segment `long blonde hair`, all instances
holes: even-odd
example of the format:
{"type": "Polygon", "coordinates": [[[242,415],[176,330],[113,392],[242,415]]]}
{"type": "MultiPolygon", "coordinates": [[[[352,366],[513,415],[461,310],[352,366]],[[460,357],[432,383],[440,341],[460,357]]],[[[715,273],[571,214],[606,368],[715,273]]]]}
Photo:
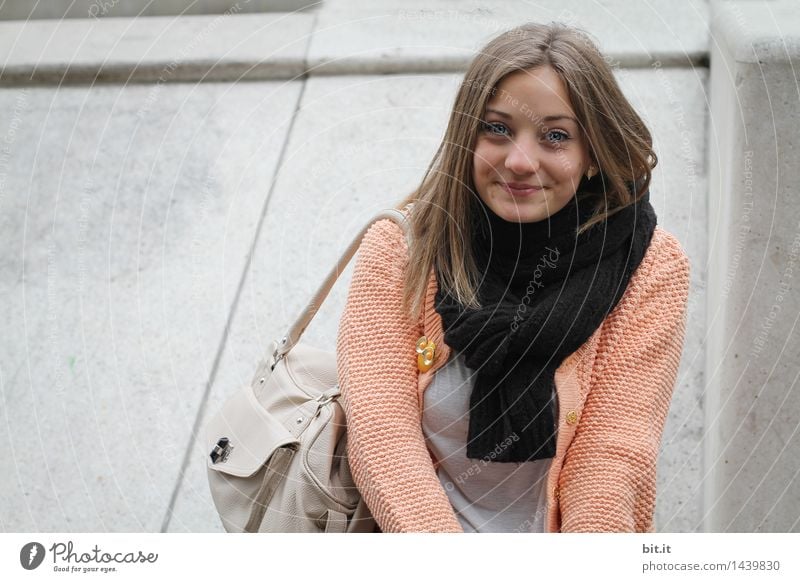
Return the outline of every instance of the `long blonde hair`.
{"type": "Polygon", "coordinates": [[[513,72],[549,65],[555,70],[565,84],[580,126],[584,131],[593,163],[599,167],[600,173],[577,195],[591,198],[595,205],[593,217],[581,228],[580,233],[642,197],[649,186],[652,170],[657,163],[649,130],[622,93],[611,69],[587,33],[559,23],[543,24],[529,23],[503,33],[488,43],[472,61],[458,90],[445,135],[419,186],[399,204],[399,209],[414,201],[409,220],[413,234],[403,293],[403,308],[418,318],[422,309],[432,267],[438,271],[444,289],[466,307],[480,307],[476,292],[479,275],[469,246],[474,199],[477,195],[472,178],[473,151],[486,106],[504,77],[513,72]],[[628,185],[635,182],[638,188],[632,192],[628,185]]]}

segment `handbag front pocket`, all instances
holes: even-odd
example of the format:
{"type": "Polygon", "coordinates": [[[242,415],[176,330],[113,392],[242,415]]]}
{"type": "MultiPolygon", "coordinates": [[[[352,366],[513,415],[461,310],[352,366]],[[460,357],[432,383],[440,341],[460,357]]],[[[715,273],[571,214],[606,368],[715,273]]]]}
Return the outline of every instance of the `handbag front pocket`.
{"type": "Polygon", "coordinates": [[[299,444],[297,438],[262,408],[255,396],[251,387],[247,386],[234,394],[207,424],[205,434],[207,469],[211,494],[226,530],[230,532],[258,531],[258,525],[271,499],[282,482],[299,444]]]}
{"type": "Polygon", "coordinates": [[[244,532],[251,533],[258,532],[268,506],[277,489],[286,477],[288,469],[297,450],[295,445],[286,445],[275,450],[264,468],[264,475],[258,492],[253,500],[252,510],[248,521],[244,528],[244,532]]]}

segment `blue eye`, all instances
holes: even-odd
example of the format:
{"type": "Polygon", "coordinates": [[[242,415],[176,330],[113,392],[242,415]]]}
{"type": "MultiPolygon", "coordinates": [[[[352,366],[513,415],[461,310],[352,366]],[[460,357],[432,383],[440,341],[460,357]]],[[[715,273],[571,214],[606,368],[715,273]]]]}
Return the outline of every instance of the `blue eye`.
{"type": "Polygon", "coordinates": [[[481,126],[482,130],[494,135],[502,136],[506,137],[509,135],[507,126],[500,122],[492,122],[482,121],[481,126]]]}
{"type": "Polygon", "coordinates": [[[570,137],[564,132],[556,130],[551,130],[546,133],[547,139],[550,142],[554,144],[558,144],[562,143],[570,137]]]}

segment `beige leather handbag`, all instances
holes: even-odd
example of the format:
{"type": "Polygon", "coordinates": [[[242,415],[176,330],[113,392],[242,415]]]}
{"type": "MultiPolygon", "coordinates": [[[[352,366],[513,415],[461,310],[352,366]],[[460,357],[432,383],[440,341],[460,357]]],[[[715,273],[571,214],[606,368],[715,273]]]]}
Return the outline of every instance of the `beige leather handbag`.
{"type": "Polygon", "coordinates": [[[402,211],[391,209],[379,213],[357,235],[300,316],[281,340],[273,342],[267,355],[259,365],[252,382],[233,395],[205,427],[208,477],[212,498],[227,532],[376,532],[376,524],[353,481],[347,460],[345,415],[340,403],[335,354],[298,343],[302,334],[357,249],[369,226],[376,221],[387,218],[396,221],[410,235],[402,211]]]}

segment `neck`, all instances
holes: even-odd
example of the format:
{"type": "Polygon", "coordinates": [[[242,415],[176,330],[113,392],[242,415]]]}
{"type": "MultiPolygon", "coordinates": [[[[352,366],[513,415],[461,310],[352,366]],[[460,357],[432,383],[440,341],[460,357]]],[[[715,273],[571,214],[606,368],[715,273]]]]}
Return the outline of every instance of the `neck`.
{"type": "Polygon", "coordinates": [[[477,244],[484,250],[491,249],[491,254],[510,255],[514,257],[538,253],[555,237],[563,238],[569,232],[574,233],[584,217],[579,212],[578,198],[574,196],[565,206],[547,218],[534,222],[514,222],[503,219],[488,207],[480,198],[475,212],[476,218],[473,235],[477,244]]]}

